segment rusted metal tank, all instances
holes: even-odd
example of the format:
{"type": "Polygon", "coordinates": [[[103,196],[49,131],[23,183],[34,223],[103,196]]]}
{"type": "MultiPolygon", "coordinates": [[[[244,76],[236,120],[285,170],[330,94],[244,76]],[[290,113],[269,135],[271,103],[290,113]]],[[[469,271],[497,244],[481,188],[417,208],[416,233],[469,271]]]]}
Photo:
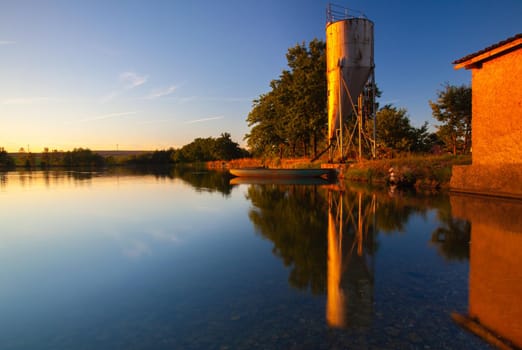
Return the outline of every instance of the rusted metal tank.
{"type": "Polygon", "coordinates": [[[328,102],[329,140],[333,139],[337,130],[341,128],[340,121],[346,122],[347,118],[353,111],[353,107],[357,102],[357,98],[362,91],[374,68],[374,23],[366,18],[357,18],[349,17],[335,21],[329,21],[326,26],[326,52],[327,68],[328,102]]]}

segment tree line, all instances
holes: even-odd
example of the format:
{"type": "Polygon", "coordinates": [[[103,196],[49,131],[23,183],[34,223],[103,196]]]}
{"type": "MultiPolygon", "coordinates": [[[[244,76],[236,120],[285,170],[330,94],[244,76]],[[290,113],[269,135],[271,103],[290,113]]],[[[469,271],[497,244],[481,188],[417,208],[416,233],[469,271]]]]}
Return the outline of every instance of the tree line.
{"type": "MultiPolygon", "coordinates": [[[[254,156],[261,157],[271,156],[288,157],[313,157],[317,155],[318,150],[327,146],[327,128],[328,118],[327,113],[326,54],[324,42],[314,38],[308,45],[302,43],[288,49],[286,56],[288,63],[288,69],[283,70],[278,79],[272,80],[269,85],[271,89],[254,100],[252,108],[246,119],[251,130],[245,137],[249,149],[254,156]]],[[[388,104],[376,110],[376,141],[381,156],[391,156],[403,153],[437,153],[446,152],[454,154],[465,154],[471,151],[471,88],[465,85],[457,86],[446,84],[437,94],[436,101],[429,101],[434,117],[440,124],[436,125],[436,132],[430,132],[428,122],[417,128],[411,125],[407,109],[388,104]]],[[[367,120],[365,128],[366,135],[373,135],[373,120],[367,120]]],[[[377,89],[377,98],[381,94],[377,89]]]]}
{"type": "Polygon", "coordinates": [[[171,148],[167,150],[162,150],[140,155],[133,156],[125,161],[126,165],[145,166],[170,165],[188,163],[193,163],[220,160],[227,160],[248,157],[249,153],[245,150],[240,148],[239,144],[233,141],[229,133],[225,132],[216,138],[211,137],[203,138],[196,138],[190,143],[178,149],[171,148]]]}
{"type": "Polygon", "coordinates": [[[171,166],[177,164],[202,162],[218,160],[228,160],[250,156],[248,152],[240,147],[238,143],[234,142],[229,133],[225,132],[218,137],[197,138],[190,143],[178,149],[171,148],[166,150],[158,150],[137,155],[122,157],[104,156],[87,148],[76,148],[67,152],[55,150],[51,151],[46,147],[40,155],[22,150],[14,157],[7,153],[4,148],[0,148],[0,169],[9,169],[18,166],[28,168],[48,168],[52,167],[73,168],[97,168],[118,165],[141,167],[171,166]]]}
{"type": "Polygon", "coordinates": [[[3,147],[0,147],[0,169],[9,169],[14,167],[15,166],[15,162],[13,158],[14,157],[11,157],[3,147]]]}

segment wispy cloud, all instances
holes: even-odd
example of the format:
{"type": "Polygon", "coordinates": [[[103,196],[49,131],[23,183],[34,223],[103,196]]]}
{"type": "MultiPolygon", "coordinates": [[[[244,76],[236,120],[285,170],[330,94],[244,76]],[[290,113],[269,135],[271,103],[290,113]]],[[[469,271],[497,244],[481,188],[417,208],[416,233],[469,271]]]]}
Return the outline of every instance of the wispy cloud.
{"type": "Polygon", "coordinates": [[[34,97],[28,96],[30,97],[20,97],[5,99],[1,101],[0,100],[0,104],[7,105],[27,105],[57,101],[55,100],[57,99],[48,97],[32,96],[34,97]]]}
{"type": "Polygon", "coordinates": [[[190,102],[195,101],[199,98],[196,96],[186,96],[184,97],[176,97],[176,101],[180,103],[188,103],[190,102]]]}
{"type": "Polygon", "coordinates": [[[224,116],[218,116],[214,117],[211,117],[199,119],[187,121],[186,120],[185,124],[190,124],[204,122],[211,121],[215,120],[224,119],[224,116]]]}
{"type": "Polygon", "coordinates": [[[125,83],[125,88],[130,89],[134,88],[143,84],[148,80],[148,76],[146,75],[140,75],[134,72],[125,72],[120,74],[120,80],[125,83]]]}
{"type": "Polygon", "coordinates": [[[170,86],[166,88],[160,89],[158,89],[153,91],[148,95],[144,98],[149,99],[155,99],[169,95],[173,93],[177,88],[177,86],[173,85],[170,86]]]}
{"type": "Polygon", "coordinates": [[[82,123],[96,121],[114,118],[122,117],[132,115],[139,113],[139,111],[130,111],[128,112],[121,112],[105,114],[86,118],[76,121],[77,122],[82,123]]]}
{"type": "Polygon", "coordinates": [[[127,71],[120,74],[119,77],[119,81],[121,85],[116,89],[100,97],[99,100],[100,103],[106,103],[111,101],[115,99],[121,95],[125,93],[126,90],[130,90],[135,88],[146,83],[148,79],[148,75],[141,75],[134,72],[127,71]]]}
{"type": "Polygon", "coordinates": [[[257,97],[233,97],[199,96],[193,95],[191,96],[184,96],[176,97],[176,101],[180,103],[201,102],[222,102],[226,103],[245,102],[251,102],[257,97]]]}
{"type": "Polygon", "coordinates": [[[210,97],[207,99],[211,101],[230,102],[243,102],[247,101],[250,102],[256,98],[254,97],[210,97]]]}
{"type": "Polygon", "coordinates": [[[106,103],[110,101],[111,101],[117,97],[121,94],[121,91],[111,91],[110,93],[106,94],[107,95],[101,97],[99,100],[100,103],[106,103]]]}
{"type": "Polygon", "coordinates": [[[156,119],[154,120],[149,120],[143,121],[136,123],[139,125],[147,125],[154,124],[163,123],[171,121],[172,120],[166,119],[156,119]]]}
{"type": "Polygon", "coordinates": [[[17,43],[14,41],[4,40],[0,40],[0,46],[3,45],[12,45],[17,43]]]}

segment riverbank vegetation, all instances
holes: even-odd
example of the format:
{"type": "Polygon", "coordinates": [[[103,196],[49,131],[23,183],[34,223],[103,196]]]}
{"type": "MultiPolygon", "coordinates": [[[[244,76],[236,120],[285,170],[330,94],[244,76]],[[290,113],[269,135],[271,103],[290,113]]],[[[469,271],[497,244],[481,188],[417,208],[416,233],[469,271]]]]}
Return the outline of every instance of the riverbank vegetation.
{"type": "Polygon", "coordinates": [[[238,143],[233,141],[230,134],[225,132],[216,138],[211,137],[205,138],[197,138],[190,143],[178,149],[171,148],[167,150],[162,150],[136,155],[120,161],[123,165],[144,166],[166,166],[179,164],[196,163],[201,163],[211,161],[228,161],[232,159],[248,157],[249,153],[245,150],[240,148],[238,143]]]}
{"type": "Polygon", "coordinates": [[[9,169],[14,168],[15,164],[15,161],[13,157],[9,155],[5,149],[0,147],[0,169],[9,169]]]}
{"type": "Polygon", "coordinates": [[[352,163],[342,171],[342,176],[346,181],[350,181],[374,183],[390,183],[391,173],[393,173],[394,180],[394,184],[403,187],[429,188],[433,189],[444,188],[448,187],[451,178],[452,168],[455,165],[466,165],[471,163],[471,157],[467,155],[458,156],[448,155],[440,156],[414,156],[391,159],[373,160],[352,163]]]}
{"type": "MultiPolygon", "coordinates": [[[[390,184],[390,173],[394,173],[394,184],[400,187],[414,187],[420,189],[426,188],[433,189],[447,188],[451,179],[452,167],[456,165],[466,165],[471,164],[471,155],[454,156],[450,154],[440,155],[418,155],[412,154],[408,155],[404,154],[400,157],[375,160],[366,160],[359,162],[353,161],[342,164],[335,165],[339,171],[339,178],[348,182],[359,182],[371,184],[390,184]]],[[[207,162],[207,168],[212,169],[256,167],[281,168],[319,168],[325,163],[320,160],[313,161],[309,158],[289,158],[281,159],[275,158],[251,158],[235,159],[228,162],[217,161],[213,162],[207,162]]]]}
{"type": "Polygon", "coordinates": [[[225,132],[218,137],[198,138],[186,145],[178,149],[170,148],[166,150],[126,152],[104,151],[95,152],[87,148],[76,148],[71,151],[61,151],[55,150],[51,151],[46,147],[42,153],[25,152],[22,148],[18,153],[8,154],[2,147],[0,151],[0,168],[9,168],[20,167],[29,169],[66,168],[99,168],[115,166],[146,167],[150,168],[157,167],[167,167],[179,164],[203,163],[210,161],[228,161],[232,159],[250,157],[249,152],[239,147],[239,144],[233,141],[230,134],[225,132]]]}
{"type": "MultiPolygon", "coordinates": [[[[324,42],[314,38],[308,45],[302,43],[290,48],[286,54],[288,69],[283,70],[278,78],[271,81],[269,91],[260,95],[253,103],[253,107],[246,119],[251,131],[245,137],[250,152],[257,158],[288,158],[307,157],[314,158],[328,146],[327,131],[328,119],[326,101],[327,91],[325,65],[326,54],[324,42]]],[[[408,111],[404,108],[389,104],[379,107],[377,102],[376,123],[376,138],[377,158],[393,158],[408,154],[468,154],[471,149],[471,88],[467,86],[454,86],[445,83],[442,90],[438,91],[436,101],[426,101],[431,107],[434,119],[441,124],[435,125],[436,132],[431,131],[427,120],[419,128],[412,125],[408,111]]],[[[372,115],[365,123],[364,134],[374,135],[372,115]]],[[[352,130],[356,119],[353,115],[346,122],[348,130],[352,130]]],[[[357,153],[356,149],[348,149],[352,145],[347,145],[348,158],[354,158],[357,153]]],[[[375,98],[381,97],[382,92],[377,87],[375,98]]],[[[366,150],[366,154],[370,154],[368,145],[363,145],[366,150]]]]}

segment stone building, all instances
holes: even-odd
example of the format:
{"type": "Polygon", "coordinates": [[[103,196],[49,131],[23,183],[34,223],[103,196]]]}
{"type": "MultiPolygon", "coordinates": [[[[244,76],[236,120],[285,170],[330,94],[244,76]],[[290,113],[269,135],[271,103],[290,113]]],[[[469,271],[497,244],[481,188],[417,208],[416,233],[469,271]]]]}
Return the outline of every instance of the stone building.
{"type": "Polygon", "coordinates": [[[510,38],[453,62],[455,69],[465,68],[471,70],[472,74],[472,166],[454,166],[450,186],[455,191],[518,198],[522,198],[522,34],[518,34],[510,38]]]}

